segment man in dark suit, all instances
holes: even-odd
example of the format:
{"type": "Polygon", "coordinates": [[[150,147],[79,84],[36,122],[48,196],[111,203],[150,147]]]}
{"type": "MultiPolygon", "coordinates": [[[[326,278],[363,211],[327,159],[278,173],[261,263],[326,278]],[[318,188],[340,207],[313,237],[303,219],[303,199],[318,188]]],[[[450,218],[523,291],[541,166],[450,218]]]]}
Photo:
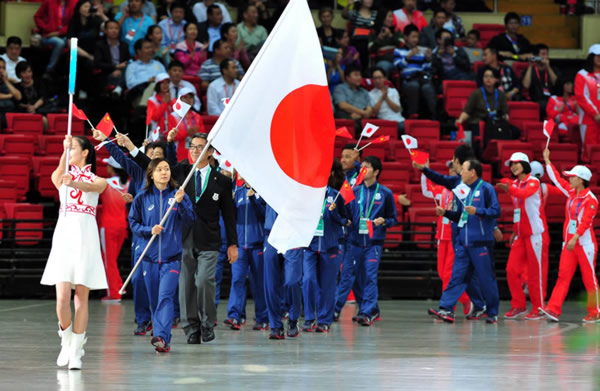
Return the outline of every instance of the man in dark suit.
{"type": "Polygon", "coordinates": [[[205,43],[208,42],[209,44],[208,51],[211,55],[213,51],[213,45],[216,40],[221,39],[221,35],[220,30],[223,24],[223,15],[220,7],[215,4],[207,7],[207,21],[202,23],[198,23],[198,41],[205,43]]]}
{"type": "MultiPolygon", "coordinates": [[[[231,180],[218,172],[207,163],[214,150],[211,147],[199,163],[194,174],[185,188],[186,193],[193,202],[197,218],[192,228],[183,231],[183,241],[184,249],[179,285],[182,326],[190,344],[212,341],[215,337],[213,328],[216,321],[216,306],[215,302],[216,288],[215,272],[221,240],[219,218],[221,212],[227,236],[227,256],[230,263],[234,263],[238,258],[236,223],[231,180]]],[[[192,136],[190,147],[190,154],[192,161],[196,161],[207,144],[207,135],[198,133],[192,136]]],[[[174,165],[172,175],[175,181],[182,184],[192,168],[192,163],[185,160],[174,165]]],[[[169,134],[167,140],[171,149],[177,130],[172,130],[169,134]]]]}
{"type": "Polygon", "coordinates": [[[107,78],[106,83],[115,86],[113,93],[120,95],[125,86],[125,69],[130,58],[130,56],[127,43],[119,40],[119,31],[120,27],[117,22],[110,20],[105,23],[104,29],[105,37],[97,42],[95,49],[94,62],[94,67],[100,70],[102,75],[107,78]]]}

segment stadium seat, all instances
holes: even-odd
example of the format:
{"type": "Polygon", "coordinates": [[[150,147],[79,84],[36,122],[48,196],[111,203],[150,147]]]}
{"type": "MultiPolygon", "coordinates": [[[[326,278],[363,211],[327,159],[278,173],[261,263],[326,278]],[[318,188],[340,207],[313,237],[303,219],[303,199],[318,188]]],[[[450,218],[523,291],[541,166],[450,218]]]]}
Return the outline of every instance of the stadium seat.
{"type": "Polygon", "coordinates": [[[411,208],[428,208],[434,211],[435,207],[435,203],[433,199],[428,198],[423,195],[421,185],[419,184],[407,184],[406,187],[406,193],[407,197],[411,202],[411,208]]]}
{"type": "Polygon", "coordinates": [[[17,203],[17,195],[16,182],[11,180],[0,180],[0,209],[3,209],[3,205],[6,203],[17,203]]]}
{"type": "Polygon", "coordinates": [[[508,247],[510,238],[513,228],[513,215],[514,205],[511,196],[507,193],[503,191],[497,191],[497,196],[501,209],[501,215],[498,221],[498,226],[503,234],[503,238],[508,247]]]}
{"type": "Polygon", "coordinates": [[[59,200],[59,194],[51,179],[51,175],[57,167],[59,162],[59,156],[55,156],[53,157],[33,157],[33,176],[36,189],[37,189],[42,197],[51,198],[58,202],[59,200]]]}
{"type": "MultiPolygon", "coordinates": [[[[565,166],[569,169],[578,164],[578,157],[579,155],[576,144],[564,143],[550,143],[551,156],[551,160],[557,167],[561,167],[565,166]]],[[[545,147],[545,142],[541,143],[539,150],[545,147]]],[[[539,159],[544,159],[540,154],[539,159]]]]}
{"type": "Polygon", "coordinates": [[[11,134],[9,135],[0,135],[0,155],[15,156],[20,156],[24,157],[29,158],[33,155],[35,143],[34,137],[29,135],[11,134]]]}
{"type": "Polygon", "coordinates": [[[356,128],[355,121],[350,119],[335,119],[335,128],[337,129],[345,126],[350,134],[355,136],[359,136],[360,134],[360,130],[357,134],[356,128]]]}
{"type": "MultiPolygon", "coordinates": [[[[386,156],[388,147],[387,143],[383,143],[381,144],[374,144],[370,145],[362,150],[362,157],[371,156],[375,156],[383,162],[386,156]]],[[[369,143],[368,139],[364,139],[359,143],[359,148],[363,147],[369,143]]]]}
{"type": "Polygon", "coordinates": [[[591,165],[600,165],[600,144],[586,144],[585,146],[586,154],[588,158],[587,160],[588,160],[591,165]]]}
{"type": "Polygon", "coordinates": [[[216,122],[219,116],[209,115],[203,115],[201,116],[206,132],[210,132],[210,131],[216,122]]]}
{"type": "Polygon", "coordinates": [[[512,63],[512,68],[515,74],[519,80],[522,79],[522,78],[526,71],[529,66],[529,62],[522,62],[516,61],[512,63]]]}
{"type": "Polygon", "coordinates": [[[7,203],[3,206],[6,212],[6,218],[10,220],[15,219],[15,237],[17,245],[30,246],[38,245],[40,240],[43,238],[43,206],[26,203],[7,203]],[[21,220],[39,220],[39,222],[35,221],[19,222],[21,220]]]}
{"type": "Polygon", "coordinates": [[[454,141],[439,141],[430,144],[430,160],[437,162],[444,163],[452,159],[454,155],[454,151],[461,143],[454,141]]]}
{"type": "MultiPolygon", "coordinates": [[[[68,125],[68,114],[47,114],[48,125],[47,134],[57,134],[62,135],[67,133],[68,125]]],[[[85,131],[84,121],[73,117],[71,131],[72,135],[84,135],[85,131]]]]}
{"type": "Polygon", "coordinates": [[[29,189],[29,181],[31,166],[31,158],[18,157],[12,156],[0,157],[0,179],[5,180],[16,181],[17,196],[17,200],[21,201],[25,199],[25,196],[29,189]]]}
{"type": "Polygon", "coordinates": [[[110,176],[107,170],[107,168],[108,164],[103,162],[100,158],[98,161],[97,159],[96,171],[96,175],[101,177],[104,178],[109,178],[110,176]]]}
{"type": "Polygon", "coordinates": [[[486,24],[474,23],[472,28],[479,31],[480,35],[480,39],[479,42],[481,46],[485,48],[493,37],[506,31],[506,27],[502,24],[486,24]]]}
{"type": "Polygon", "coordinates": [[[485,66],[484,62],[482,61],[476,61],[472,63],[472,69],[475,76],[477,76],[480,69],[485,66]]]}
{"type": "Polygon", "coordinates": [[[523,129],[523,123],[526,121],[539,121],[540,109],[539,105],[534,102],[508,102],[509,112],[509,122],[513,125],[520,129],[523,129]]]}
{"type": "Polygon", "coordinates": [[[41,114],[10,113],[6,113],[6,120],[7,126],[3,133],[12,133],[32,135],[41,135],[43,132],[43,120],[41,114]]]}
{"type": "MultiPolygon", "coordinates": [[[[195,87],[196,91],[198,97],[203,97],[204,95],[202,92],[202,81],[200,77],[191,75],[184,75],[182,79],[190,83],[195,87]]],[[[206,110],[206,105],[203,105],[203,108],[205,112],[206,110]]]]}
{"type": "Polygon", "coordinates": [[[420,145],[423,141],[428,144],[431,142],[435,142],[440,140],[440,124],[438,121],[424,120],[410,120],[406,119],[405,122],[405,133],[414,137],[416,137],[420,145]]]}
{"type": "Polygon", "coordinates": [[[546,208],[545,210],[548,223],[563,223],[565,218],[565,205],[567,198],[562,194],[549,194],[546,203],[546,208]]]}
{"type": "MultiPolygon", "coordinates": [[[[435,240],[437,216],[435,214],[435,207],[415,207],[411,206],[409,209],[408,216],[411,226],[410,231],[415,231],[420,233],[411,234],[411,240],[416,242],[418,248],[435,248],[435,240]],[[434,224],[432,225],[423,225],[425,224],[434,224]]],[[[430,200],[432,206],[434,200],[430,200]]]]}
{"type": "Polygon", "coordinates": [[[408,183],[409,179],[409,172],[407,168],[404,164],[397,162],[383,162],[383,168],[378,180],[387,187],[387,183],[393,183],[404,184],[408,183]]]}
{"type": "Polygon", "coordinates": [[[499,151],[500,145],[505,145],[504,148],[510,146],[518,151],[525,148],[523,145],[527,145],[528,148],[532,148],[531,143],[525,143],[519,140],[499,140],[491,139],[488,143],[482,155],[482,159],[486,162],[492,162],[490,163],[498,162],[500,159],[499,151]]]}
{"type": "Polygon", "coordinates": [[[457,118],[463,110],[470,95],[476,87],[476,83],[473,81],[462,81],[444,80],[443,83],[444,108],[450,117],[457,118]]]}
{"type": "Polygon", "coordinates": [[[64,150],[63,144],[64,136],[60,135],[46,135],[39,137],[38,146],[36,153],[39,156],[61,156],[64,150]]]}
{"type": "Polygon", "coordinates": [[[361,124],[363,129],[367,123],[370,123],[379,127],[379,128],[373,137],[390,136],[390,140],[393,139],[398,139],[398,123],[394,121],[390,121],[377,119],[370,119],[366,120],[362,120],[361,124]]]}

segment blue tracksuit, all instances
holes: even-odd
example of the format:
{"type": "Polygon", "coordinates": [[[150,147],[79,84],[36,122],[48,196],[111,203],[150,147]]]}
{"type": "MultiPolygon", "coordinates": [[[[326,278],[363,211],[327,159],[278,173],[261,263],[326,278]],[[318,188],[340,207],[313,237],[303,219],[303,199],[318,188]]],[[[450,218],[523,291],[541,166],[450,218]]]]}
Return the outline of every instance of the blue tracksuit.
{"type": "Polygon", "coordinates": [[[306,321],[314,321],[316,315],[319,324],[332,324],[334,315],[336,282],[337,272],[339,268],[338,257],[340,239],[343,235],[342,228],[347,222],[343,198],[339,197],[336,201],[336,207],[332,212],[329,209],[338,192],[328,186],[322,213],[323,229],[318,231],[313,238],[309,247],[304,250],[303,267],[304,275],[303,280],[304,312],[306,321]]]}
{"type": "Polygon", "coordinates": [[[397,224],[397,215],[393,193],[386,187],[376,182],[368,187],[364,183],[354,189],[355,199],[350,205],[353,217],[349,240],[352,252],[357,264],[357,276],[363,288],[363,297],[360,306],[360,313],[369,317],[378,312],[377,301],[378,297],[377,276],[383,245],[386,235],[386,229],[397,224]],[[385,219],[384,224],[378,226],[372,223],[373,229],[372,237],[367,233],[361,233],[362,229],[366,229],[366,223],[362,228],[359,220],[364,219],[372,221],[380,217],[385,219]]]}
{"type": "Polygon", "coordinates": [[[221,237],[222,243],[219,250],[218,261],[216,267],[215,277],[216,283],[216,294],[215,303],[217,307],[220,300],[220,287],[222,280],[224,267],[227,262],[227,237],[226,232],[221,214],[220,213],[219,220],[220,221],[221,237]]]}
{"type": "MultiPolygon", "coordinates": [[[[104,146],[109,153],[123,168],[130,177],[130,183],[128,191],[134,197],[141,192],[145,184],[145,171],[136,163],[131,159],[125,155],[123,151],[113,143],[107,143],[104,146]]],[[[148,300],[148,296],[144,282],[141,268],[139,268],[132,277],[131,281],[133,290],[134,310],[136,323],[141,324],[150,321],[151,317],[150,306],[148,300]]],[[[138,234],[132,231],[132,269],[144,248],[142,244],[143,241],[138,234]]]]}
{"type": "Polygon", "coordinates": [[[160,191],[153,185],[150,189],[144,190],[137,195],[132,204],[129,216],[130,228],[142,238],[144,248],[152,235],[152,227],[160,222],[169,207],[174,208],[164,225],[164,229],[153,242],[145,255],[142,263],[144,280],[152,313],[153,327],[153,335],[162,337],[166,342],[170,343],[172,322],[174,315],[174,297],[178,284],[181,258],[183,249],[182,238],[182,226],[192,224],[195,219],[195,213],[191,202],[186,194],[180,204],[173,200],[177,189],[168,189],[160,191]]]}
{"type": "MultiPolygon", "coordinates": [[[[423,174],[434,183],[444,186],[449,190],[453,189],[463,182],[460,175],[450,176],[440,174],[426,167],[423,169],[423,174]]],[[[473,275],[466,289],[467,294],[474,305],[475,309],[483,309],[485,306],[485,302],[482,295],[479,281],[477,275],[473,275]]],[[[457,226],[455,222],[452,222],[452,235],[453,249],[456,245],[455,241],[457,237],[457,226]]],[[[491,258],[493,259],[493,253],[494,239],[488,246],[491,254],[491,258]]],[[[494,228],[496,225],[494,222],[494,228]]]]}
{"type": "Polygon", "coordinates": [[[352,169],[348,170],[345,174],[346,179],[347,179],[351,186],[353,186],[360,171],[362,167],[360,162],[355,162],[352,169]]]}
{"type": "Polygon", "coordinates": [[[247,194],[249,189],[245,187],[240,187],[235,190],[234,199],[237,211],[237,230],[239,254],[239,258],[232,266],[232,277],[231,288],[228,306],[228,318],[240,321],[245,315],[246,278],[250,269],[250,278],[254,280],[254,288],[253,295],[255,303],[256,323],[268,323],[268,316],[264,296],[264,262],[263,258],[264,232],[264,220],[266,208],[266,204],[262,198],[256,194],[250,197],[247,194]]]}
{"type": "Polygon", "coordinates": [[[270,326],[272,329],[283,328],[283,324],[281,320],[283,315],[282,306],[282,302],[286,296],[290,299],[290,306],[289,315],[291,321],[298,321],[300,314],[302,295],[301,288],[303,253],[302,248],[288,250],[283,256],[283,263],[275,248],[268,243],[268,236],[277,217],[277,213],[267,204],[265,215],[264,267],[264,281],[265,299],[267,307],[270,326]]]}
{"type": "MultiPolygon", "coordinates": [[[[476,213],[468,216],[466,223],[462,227],[458,223],[456,238],[454,242],[455,259],[454,261],[452,277],[442,295],[440,302],[440,308],[452,311],[459,297],[466,289],[473,274],[478,277],[487,308],[486,312],[489,317],[498,315],[499,297],[494,268],[488,244],[494,240],[493,235],[496,220],[501,214],[500,207],[494,187],[480,178],[468,187],[472,189],[463,203],[476,207],[476,213]]],[[[446,212],[445,216],[456,223],[460,221],[464,208],[460,201],[455,200],[453,210],[446,212]]]]}

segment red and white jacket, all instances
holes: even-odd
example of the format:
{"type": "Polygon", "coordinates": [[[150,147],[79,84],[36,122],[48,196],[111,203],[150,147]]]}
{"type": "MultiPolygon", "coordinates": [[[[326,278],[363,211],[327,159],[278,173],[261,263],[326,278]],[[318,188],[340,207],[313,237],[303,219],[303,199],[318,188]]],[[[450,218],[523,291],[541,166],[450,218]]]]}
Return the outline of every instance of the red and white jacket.
{"type": "Polygon", "coordinates": [[[509,189],[509,193],[511,196],[515,210],[520,208],[520,217],[519,221],[514,221],[513,230],[516,236],[529,236],[542,233],[547,229],[546,225],[543,198],[539,179],[528,174],[523,181],[516,179],[511,182],[509,189]]]}
{"type": "Polygon", "coordinates": [[[566,217],[563,228],[563,242],[567,242],[574,236],[569,231],[569,225],[571,219],[575,220],[577,225],[575,232],[580,236],[578,243],[580,246],[592,245],[596,246],[596,239],[593,230],[593,220],[597,212],[598,206],[598,201],[595,195],[587,188],[578,192],[572,188],[567,180],[561,178],[559,173],[553,165],[547,165],[547,171],[550,178],[557,187],[568,199],[566,203],[566,217]]]}
{"type": "MultiPolygon", "coordinates": [[[[421,175],[421,184],[422,192],[425,197],[437,200],[437,204],[441,207],[450,210],[453,205],[453,198],[454,196],[452,192],[444,187],[434,184],[423,175],[421,175]]],[[[451,221],[443,216],[439,216],[437,224],[436,235],[436,240],[452,240],[452,234],[451,221]]]]}
{"type": "Polygon", "coordinates": [[[600,101],[598,98],[598,92],[600,81],[600,73],[592,74],[583,69],[577,73],[575,80],[574,92],[578,107],[579,124],[590,125],[595,125],[594,116],[600,113],[600,101]]]}
{"type": "Polygon", "coordinates": [[[577,105],[576,99],[573,95],[569,97],[566,102],[563,97],[554,95],[549,98],[546,108],[546,111],[548,118],[552,118],[559,127],[560,133],[565,133],[569,124],[578,124],[577,105]],[[564,104],[563,110],[559,112],[559,108],[564,104]]]}

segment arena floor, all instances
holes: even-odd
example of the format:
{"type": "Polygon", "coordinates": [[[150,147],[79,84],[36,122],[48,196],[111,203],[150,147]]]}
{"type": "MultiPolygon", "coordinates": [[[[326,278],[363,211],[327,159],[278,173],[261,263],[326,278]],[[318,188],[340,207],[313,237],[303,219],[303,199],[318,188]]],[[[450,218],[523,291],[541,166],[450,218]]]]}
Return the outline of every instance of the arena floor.
{"type": "MultiPolygon", "coordinates": [[[[149,343],[150,337],[133,337],[133,308],[131,300],[118,304],[104,304],[96,300],[90,303],[90,323],[82,371],[71,371],[56,367],[55,362],[59,349],[54,302],[49,300],[1,300],[0,305],[0,324],[4,341],[0,350],[0,390],[176,390],[180,389],[227,390],[343,390],[351,389],[384,390],[585,390],[600,389],[600,325],[584,325],[579,321],[586,313],[576,302],[568,302],[560,324],[543,321],[501,321],[496,325],[488,325],[483,321],[468,322],[461,317],[452,325],[436,322],[426,314],[427,308],[438,303],[426,301],[385,301],[380,303],[383,320],[370,327],[358,326],[351,321],[355,305],[347,305],[342,313],[341,322],[334,325],[329,334],[303,333],[297,338],[270,342],[267,331],[256,332],[248,325],[240,331],[233,331],[220,325],[216,329],[217,340],[203,345],[187,345],[182,331],[175,328],[171,354],[157,354],[149,343]]],[[[219,320],[225,319],[225,305],[220,305],[219,320]]],[[[509,303],[502,303],[501,309],[506,310],[509,303]]]]}

